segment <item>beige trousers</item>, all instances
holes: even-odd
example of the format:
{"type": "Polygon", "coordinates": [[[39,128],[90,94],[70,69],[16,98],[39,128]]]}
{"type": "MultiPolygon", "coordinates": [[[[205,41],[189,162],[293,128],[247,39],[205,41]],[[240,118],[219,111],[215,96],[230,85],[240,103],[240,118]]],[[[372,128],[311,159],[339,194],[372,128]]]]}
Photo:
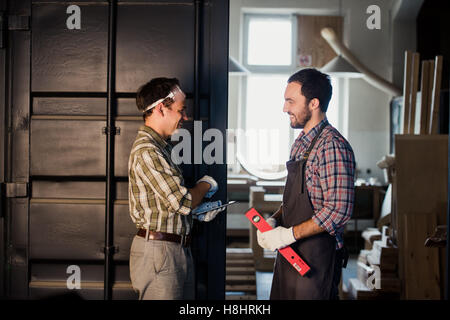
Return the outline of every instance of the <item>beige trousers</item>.
{"type": "Polygon", "coordinates": [[[132,243],[130,254],[130,276],[133,288],[139,293],[139,300],[190,300],[194,299],[194,269],[192,256],[190,248],[182,247],[179,243],[157,240],[146,240],[140,236],[135,236],[132,243]]]}

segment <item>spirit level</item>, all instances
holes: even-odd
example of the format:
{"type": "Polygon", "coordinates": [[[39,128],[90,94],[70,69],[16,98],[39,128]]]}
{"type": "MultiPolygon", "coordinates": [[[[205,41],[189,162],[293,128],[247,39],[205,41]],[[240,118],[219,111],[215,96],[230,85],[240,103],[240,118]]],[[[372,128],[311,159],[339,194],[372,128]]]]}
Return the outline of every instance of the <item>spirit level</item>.
{"type": "MultiPolygon", "coordinates": [[[[303,276],[311,269],[297,254],[290,246],[286,247],[278,250],[281,255],[303,276]]],[[[272,228],[260,214],[252,207],[245,215],[250,221],[259,231],[264,232],[271,230],[272,228]]]]}

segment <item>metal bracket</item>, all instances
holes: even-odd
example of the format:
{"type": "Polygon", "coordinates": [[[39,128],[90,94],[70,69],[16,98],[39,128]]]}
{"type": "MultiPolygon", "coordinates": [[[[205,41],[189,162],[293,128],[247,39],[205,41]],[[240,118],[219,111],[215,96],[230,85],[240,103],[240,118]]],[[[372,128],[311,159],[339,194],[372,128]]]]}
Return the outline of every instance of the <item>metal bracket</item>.
{"type": "Polygon", "coordinates": [[[28,183],[24,182],[17,182],[15,183],[5,183],[6,187],[5,190],[5,194],[6,198],[14,198],[27,197],[28,195],[28,183]]]}
{"type": "Polygon", "coordinates": [[[14,31],[18,31],[18,30],[22,31],[26,31],[30,29],[30,16],[18,15],[9,15],[8,18],[8,30],[14,31]]]}
{"type": "Polygon", "coordinates": [[[113,246],[109,247],[103,247],[103,251],[105,254],[106,255],[110,255],[108,254],[112,255],[119,252],[119,246],[113,246]]]}
{"type": "Polygon", "coordinates": [[[105,135],[110,135],[108,134],[116,135],[120,135],[120,131],[121,131],[120,127],[103,127],[102,130],[102,134],[105,135]]]}
{"type": "Polygon", "coordinates": [[[15,31],[26,31],[30,30],[30,16],[24,15],[7,15],[6,11],[0,11],[0,49],[6,48],[7,40],[7,34],[8,30],[15,31]]]}

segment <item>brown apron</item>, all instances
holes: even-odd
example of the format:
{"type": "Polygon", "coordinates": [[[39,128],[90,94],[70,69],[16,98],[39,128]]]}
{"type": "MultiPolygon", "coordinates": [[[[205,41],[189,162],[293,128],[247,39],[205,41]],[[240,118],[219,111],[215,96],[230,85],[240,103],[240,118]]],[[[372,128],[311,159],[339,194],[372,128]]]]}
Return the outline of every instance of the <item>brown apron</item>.
{"type": "MultiPolygon", "coordinates": [[[[310,271],[303,277],[299,274],[285,258],[278,253],[276,258],[270,299],[275,300],[280,299],[284,300],[293,299],[297,300],[306,299],[337,299],[336,279],[339,284],[342,259],[338,259],[336,252],[336,239],[327,232],[322,233],[297,241],[291,246],[310,267],[310,271]]],[[[306,187],[305,170],[307,159],[323,128],[322,127],[311,143],[309,148],[300,161],[291,160],[286,163],[288,173],[287,180],[283,195],[281,226],[288,228],[308,220],[313,216],[313,210],[306,187]]]]}

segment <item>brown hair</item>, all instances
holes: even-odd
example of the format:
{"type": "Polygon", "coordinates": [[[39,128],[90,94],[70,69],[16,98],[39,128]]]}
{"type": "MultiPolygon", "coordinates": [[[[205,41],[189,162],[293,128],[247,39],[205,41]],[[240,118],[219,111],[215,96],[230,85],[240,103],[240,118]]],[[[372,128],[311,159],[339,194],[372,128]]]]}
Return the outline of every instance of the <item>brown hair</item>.
{"type": "MultiPolygon", "coordinates": [[[[179,80],[176,78],[165,78],[161,77],[159,78],[155,78],[146,83],[139,88],[136,95],[136,104],[138,109],[142,112],[150,105],[158,100],[163,98],[167,96],[173,88],[177,85],[179,86],[179,80]]],[[[172,98],[168,98],[163,101],[164,106],[169,107],[174,102],[172,98]]],[[[152,113],[153,108],[143,113],[143,120],[152,113]]]]}

